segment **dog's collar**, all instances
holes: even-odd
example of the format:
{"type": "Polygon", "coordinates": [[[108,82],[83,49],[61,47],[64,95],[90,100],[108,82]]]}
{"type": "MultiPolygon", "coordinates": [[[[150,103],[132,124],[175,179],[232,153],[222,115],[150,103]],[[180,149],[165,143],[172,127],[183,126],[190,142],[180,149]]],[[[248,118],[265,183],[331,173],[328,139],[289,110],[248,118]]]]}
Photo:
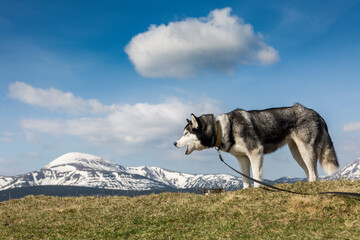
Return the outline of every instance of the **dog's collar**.
{"type": "Polygon", "coordinates": [[[216,121],[217,131],[217,137],[215,147],[220,148],[221,144],[221,139],[222,135],[221,130],[221,126],[219,121],[216,121]]]}

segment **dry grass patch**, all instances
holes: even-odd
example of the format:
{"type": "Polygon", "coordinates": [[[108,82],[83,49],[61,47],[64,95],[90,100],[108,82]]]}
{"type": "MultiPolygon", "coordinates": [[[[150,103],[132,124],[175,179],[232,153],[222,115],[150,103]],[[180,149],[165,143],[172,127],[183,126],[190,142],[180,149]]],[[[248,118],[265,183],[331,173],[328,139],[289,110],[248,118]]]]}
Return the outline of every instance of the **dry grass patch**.
{"type": "MultiPolygon", "coordinates": [[[[126,197],[90,197],[68,198],[37,196],[31,196],[18,200],[12,200],[0,203],[0,235],[7,239],[30,239],[34,238],[53,239],[200,239],[356,239],[360,234],[360,200],[344,196],[323,195],[305,196],[279,192],[267,191],[263,189],[248,189],[206,196],[191,194],[174,194],[168,193],[130,198],[126,197]]],[[[327,182],[284,184],[280,186],[295,191],[302,191],[313,193],[320,191],[341,191],[360,192],[360,181],[353,182],[347,181],[331,181],[327,182]]]]}

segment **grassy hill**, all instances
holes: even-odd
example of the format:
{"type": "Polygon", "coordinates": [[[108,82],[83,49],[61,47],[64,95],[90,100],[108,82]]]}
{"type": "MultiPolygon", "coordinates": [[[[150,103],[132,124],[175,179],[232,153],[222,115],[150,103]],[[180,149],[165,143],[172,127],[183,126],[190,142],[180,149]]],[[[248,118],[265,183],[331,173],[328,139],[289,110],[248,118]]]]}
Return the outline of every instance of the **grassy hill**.
{"type": "MultiPolygon", "coordinates": [[[[131,198],[127,197],[63,197],[29,196],[22,199],[0,202],[0,237],[7,239],[144,239],[360,239],[360,199],[346,196],[324,195],[305,196],[269,191],[262,189],[248,189],[206,196],[183,193],[179,194],[169,193],[156,194],[131,198]]],[[[313,193],[321,191],[339,191],[360,192],[360,181],[351,182],[342,180],[311,183],[282,184],[280,187],[292,190],[313,193]]]]}

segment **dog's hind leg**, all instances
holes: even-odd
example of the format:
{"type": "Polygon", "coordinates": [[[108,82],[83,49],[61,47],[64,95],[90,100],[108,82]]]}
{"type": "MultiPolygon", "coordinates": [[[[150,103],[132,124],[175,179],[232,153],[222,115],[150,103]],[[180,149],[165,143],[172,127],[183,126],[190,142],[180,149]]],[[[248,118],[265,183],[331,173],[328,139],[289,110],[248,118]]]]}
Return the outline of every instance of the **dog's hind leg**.
{"type": "MultiPolygon", "coordinates": [[[[242,173],[245,175],[250,176],[250,161],[248,157],[244,155],[240,155],[242,156],[236,156],[237,159],[242,173]]],[[[249,188],[251,184],[250,179],[243,177],[242,176],[243,185],[243,189],[248,188],[249,188]]]]}
{"type": "Polygon", "coordinates": [[[292,155],[297,162],[303,169],[306,174],[306,175],[309,180],[309,173],[306,165],[302,157],[296,144],[293,140],[290,140],[288,144],[290,151],[292,155]]]}
{"type": "Polygon", "coordinates": [[[307,144],[297,138],[292,139],[294,140],[297,146],[301,156],[305,164],[308,171],[308,181],[310,182],[315,181],[318,179],[317,166],[317,160],[318,158],[316,152],[311,144],[307,144]]]}

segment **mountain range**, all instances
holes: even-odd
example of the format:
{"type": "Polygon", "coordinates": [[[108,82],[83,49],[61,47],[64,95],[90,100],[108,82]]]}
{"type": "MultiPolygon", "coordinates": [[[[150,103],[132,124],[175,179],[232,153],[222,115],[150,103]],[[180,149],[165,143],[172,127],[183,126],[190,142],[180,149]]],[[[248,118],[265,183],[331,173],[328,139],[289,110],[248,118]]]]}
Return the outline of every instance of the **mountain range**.
{"type": "MultiPolygon", "coordinates": [[[[39,170],[15,176],[0,176],[0,191],[8,189],[41,186],[62,186],[85,187],[101,189],[129,191],[171,191],[183,189],[222,188],[229,190],[235,190],[242,187],[242,179],[228,174],[191,174],[178,172],[156,167],[126,167],[116,164],[97,156],[83,153],[67,153],[54,160],[39,170]]],[[[353,180],[360,179],[360,158],[334,174],[330,176],[319,178],[322,180],[343,178],[353,180]]],[[[283,177],[274,181],[264,180],[270,184],[285,183],[291,183],[299,181],[306,181],[306,179],[289,177],[283,177]]]]}

